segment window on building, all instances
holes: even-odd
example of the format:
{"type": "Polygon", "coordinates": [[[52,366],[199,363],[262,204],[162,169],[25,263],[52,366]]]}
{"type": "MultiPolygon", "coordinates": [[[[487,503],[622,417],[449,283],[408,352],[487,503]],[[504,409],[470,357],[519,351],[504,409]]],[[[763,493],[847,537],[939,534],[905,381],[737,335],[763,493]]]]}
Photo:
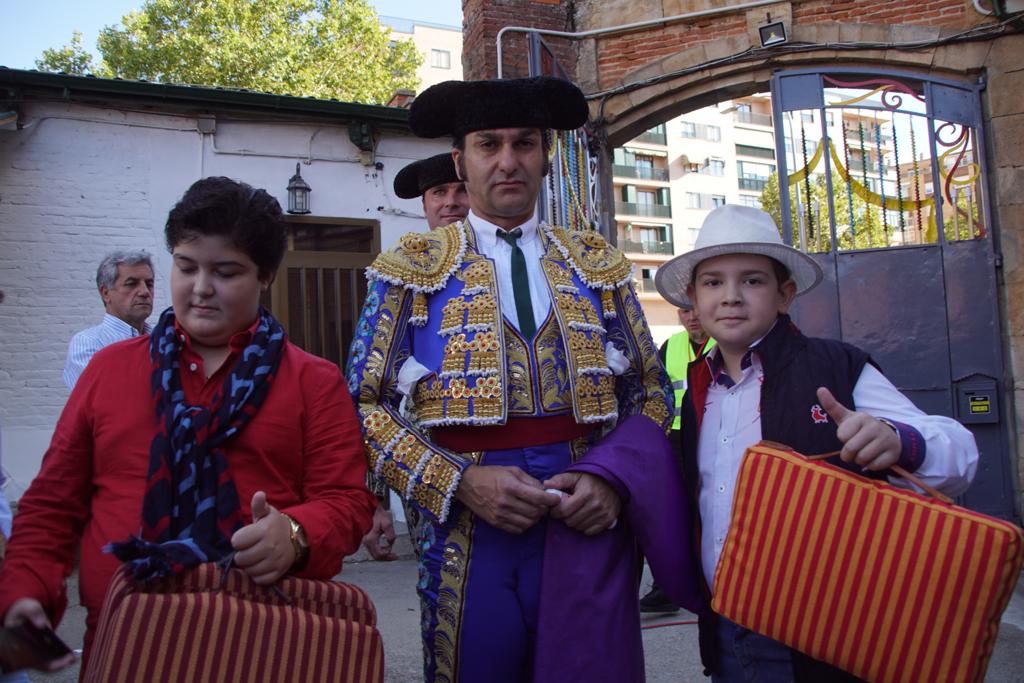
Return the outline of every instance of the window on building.
{"type": "Polygon", "coordinates": [[[651,179],[654,175],[654,157],[638,155],[635,158],[635,167],[637,171],[637,177],[645,179],[651,179]]]}
{"type": "Polygon", "coordinates": [[[451,69],[451,54],[449,50],[431,49],[431,66],[434,68],[447,69],[451,69]]]}
{"type": "Polygon", "coordinates": [[[814,118],[813,111],[805,111],[800,111],[800,117],[803,122],[813,122],[814,118]]]}
{"type": "Polygon", "coordinates": [[[723,160],[714,158],[706,158],[699,172],[706,175],[717,176],[723,176],[724,174],[725,165],[723,160]]]}
{"type": "Polygon", "coordinates": [[[636,203],[640,206],[650,206],[656,204],[656,196],[655,192],[651,191],[638,190],[636,194],[636,203]]]}
{"type": "Polygon", "coordinates": [[[726,205],[726,197],[721,195],[712,195],[711,200],[714,207],[720,207],[726,205]]]}
{"type": "Polygon", "coordinates": [[[655,267],[646,267],[640,269],[641,275],[641,286],[640,288],[642,292],[651,293],[656,292],[655,279],[657,268],[655,267]]]}
{"type": "Polygon", "coordinates": [[[739,205],[760,209],[762,208],[760,197],[755,195],[751,195],[739,194],[739,205]]]}
{"type": "Polygon", "coordinates": [[[771,164],[767,164],[747,161],[737,161],[737,172],[740,177],[749,178],[756,178],[766,180],[771,174],[775,172],[775,166],[771,164]]]}
{"type": "Polygon", "coordinates": [[[685,138],[706,140],[718,143],[721,139],[721,130],[719,126],[681,121],[681,136],[685,138]]]}
{"type": "Polygon", "coordinates": [[[702,204],[702,196],[700,193],[688,192],[686,194],[687,208],[698,209],[705,208],[702,204]]]}
{"type": "Polygon", "coordinates": [[[659,243],[664,241],[663,228],[659,226],[640,226],[634,225],[634,234],[636,238],[648,251],[659,243]]]}

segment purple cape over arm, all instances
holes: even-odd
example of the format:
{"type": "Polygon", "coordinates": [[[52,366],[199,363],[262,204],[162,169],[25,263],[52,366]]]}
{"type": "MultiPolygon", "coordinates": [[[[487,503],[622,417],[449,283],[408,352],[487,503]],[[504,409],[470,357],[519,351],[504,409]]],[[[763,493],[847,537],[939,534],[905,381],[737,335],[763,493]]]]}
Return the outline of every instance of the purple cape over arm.
{"type": "Polygon", "coordinates": [[[637,593],[641,566],[638,550],[647,558],[657,583],[676,604],[695,612],[703,607],[704,595],[692,551],[693,525],[679,469],[665,434],[655,422],[644,416],[630,416],[566,471],[586,472],[600,477],[616,489],[623,504],[617,527],[594,536],[586,536],[553,519],[548,523],[541,591],[534,683],[564,683],[568,681],[644,681],[644,665],[637,593]]]}

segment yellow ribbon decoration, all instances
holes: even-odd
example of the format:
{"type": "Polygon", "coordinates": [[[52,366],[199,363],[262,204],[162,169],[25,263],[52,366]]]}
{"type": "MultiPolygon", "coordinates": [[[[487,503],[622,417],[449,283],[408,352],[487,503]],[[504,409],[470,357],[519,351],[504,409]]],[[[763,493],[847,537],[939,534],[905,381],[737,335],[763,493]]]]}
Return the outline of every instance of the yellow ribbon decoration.
{"type": "MultiPolygon", "coordinates": [[[[845,182],[849,184],[851,192],[859,197],[870,205],[897,211],[920,210],[930,207],[928,225],[924,236],[926,242],[937,242],[937,227],[934,208],[934,196],[921,201],[905,199],[901,202],[896,198],[890,197],[884,197],[874,192],[851,176],[844,167],[838,156],[834,146],[829,139],[828,144],[830,156],[835,169],[845,182]]],[[[792,186],[802,181],[818,165],[823,155],[825,140],[820,140],[813,156],[803,168],[788,177],[788,185],[792,186]]]]}

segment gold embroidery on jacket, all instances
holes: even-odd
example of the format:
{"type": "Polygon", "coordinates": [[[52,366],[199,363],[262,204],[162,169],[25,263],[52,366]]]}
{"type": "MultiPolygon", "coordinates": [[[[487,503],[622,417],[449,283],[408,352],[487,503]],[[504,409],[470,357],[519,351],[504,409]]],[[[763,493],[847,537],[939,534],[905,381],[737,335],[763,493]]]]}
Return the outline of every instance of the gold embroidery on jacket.
{"type": "Polygon", "coordinates": [[[457,515],[450,524],[441,556],[443,560],[440,569],[440,584],[438,591],[436,610],[437,625],[434,634],[434,647],[435,683],[453,683],[458,680],[459,649],[465,599],[465,588],[468,575],[474,529],[473,516],[468,508],[459,508],[457,515]]]}

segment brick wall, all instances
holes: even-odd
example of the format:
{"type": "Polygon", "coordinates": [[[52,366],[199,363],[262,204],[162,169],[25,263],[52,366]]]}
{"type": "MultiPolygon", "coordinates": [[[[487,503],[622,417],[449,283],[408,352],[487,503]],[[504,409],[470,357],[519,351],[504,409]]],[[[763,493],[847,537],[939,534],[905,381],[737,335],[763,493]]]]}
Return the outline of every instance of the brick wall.
{"type": "MultiPolygon", "coordinates": [[[[464,28],[463,71],[466,80],[492,78],[497,76],[497,50],[495,41],[499,30],[507,26],[526,27],[571,32],[576,31],[568,3],[546,0],[463,0],[464,28]]],[[[528,41],[525,33],[509,32],[503,38],[503,77],[522,77],[528,75],[528,41]]],[[[558,61],[568,73],[573,74],[576,68],[576,46],[571,41],[556,37],[544,37],[545,43],[552,49],[558,61]]]]}
{"type": "MultiPolygon", "coordinates": [[[[156,257],[160,247],[150,226],[150,208],[147,196],[149,163],[144,154],[145,145],[121,126],[97,126],[69,120],[45,119],[38,121],[33,144],[24,146],[22,137],[11,133],[0,134],[0,158],[9,160],[0,169],[0,218],[4,246],[0,251],[0,287],[6,295],[0,309],[0,414],[4,428],[35,427],[51,428],[67,397],[62,374],[69,338],[77,331],[100,322],[104,307],[94,285],[97,264],[109,250],[145,248],[156,257]]],[[[166,282],[157,277],[158,304],[167,301],[166,282]]]]}
{"type": "MultiPolygon", "coordinates": [[[[931,2],[896,2],[885,0],[870,2],[812,0],[805,2],[785,2],[749,10],[680,22],[635,32],[599,38],[596,42],[598,81],[601,88],[609,88],[623,81],[625,77],[652,62],[700,46],[750,35],[749,15],[756,26],[772,14],[773,20],[786,19],[791,35],[795,27],[819,24],[833,25],[845,22],[886,27],[896,24],[911,26],[932,26],[946,28],[965,28],[981,22],[984,18],[973,12],[968,17],[965,0],[935,0],[931,2]]],[[[645,11],[652,3],[639,2],[628,15],[621,12],[607,14],[600,9],[601,0],[582,0],[576,12],[585,14],[590,28],[603,27],[706,9],[706,3],[695,2],[683,3],[672,12],[657,12],[645,11]]],[[[872,33],[865,32],[841,34],[837,32],[837,41],[872,40],[872,33]]]]}

